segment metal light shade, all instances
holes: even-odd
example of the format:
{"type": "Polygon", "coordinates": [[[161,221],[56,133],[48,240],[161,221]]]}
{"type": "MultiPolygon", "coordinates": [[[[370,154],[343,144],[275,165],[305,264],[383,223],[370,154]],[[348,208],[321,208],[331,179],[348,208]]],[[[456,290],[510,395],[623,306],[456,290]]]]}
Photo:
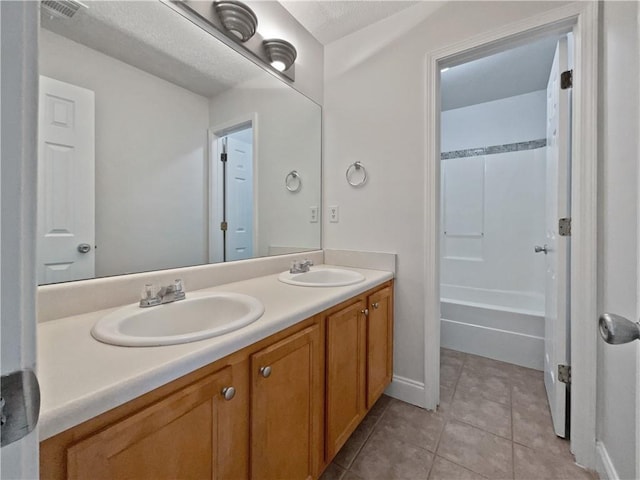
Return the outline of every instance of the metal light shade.
{"type": "Polygon", "coordinates": [[[230,0],[219,0],[214,2],[214,7],[225,29],[237,37],[240,41],[245,42],[251,38],[256,32],[258,21],[257,17],[253,11],[246,5],[242,2],[230,0]]]}
{"type": "Polygon", "coordinates": [[[265,49],[272,66],[279,71],[284,71],[290,68],[296,60],[297,52],[294,46],[290,43],[284,40],[278,39],[263,40],[263,45],[265,49]]]}

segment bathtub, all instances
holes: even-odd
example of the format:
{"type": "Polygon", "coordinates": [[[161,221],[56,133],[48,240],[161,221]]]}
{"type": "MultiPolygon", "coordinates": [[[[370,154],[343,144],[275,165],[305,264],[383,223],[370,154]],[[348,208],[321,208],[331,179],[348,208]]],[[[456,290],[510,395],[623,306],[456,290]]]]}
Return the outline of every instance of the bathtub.
{"type": "Polygon", "coordinates": [[[441,346],[446,348],[483,356],[535,369],[542,370],[544,366],[544,295],[527,292],[492,290],[442,284],[441,289],[441,346]]]}

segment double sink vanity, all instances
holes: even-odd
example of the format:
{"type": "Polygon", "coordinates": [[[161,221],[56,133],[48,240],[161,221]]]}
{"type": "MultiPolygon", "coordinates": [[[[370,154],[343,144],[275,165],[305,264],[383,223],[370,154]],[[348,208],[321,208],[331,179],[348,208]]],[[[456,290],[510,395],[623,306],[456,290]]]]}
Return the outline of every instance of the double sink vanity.
{"type": "Polygon", "coordinates": [[[320,265],[301,273],[280,272],[185,293],[186,299],[148,308],[131,305],[71,316],[42,323],[39,328],[39,353],[42,406],[40,429],[42,478],[318,478],[392,379],[393,273],[388,271],[320,265]]]}

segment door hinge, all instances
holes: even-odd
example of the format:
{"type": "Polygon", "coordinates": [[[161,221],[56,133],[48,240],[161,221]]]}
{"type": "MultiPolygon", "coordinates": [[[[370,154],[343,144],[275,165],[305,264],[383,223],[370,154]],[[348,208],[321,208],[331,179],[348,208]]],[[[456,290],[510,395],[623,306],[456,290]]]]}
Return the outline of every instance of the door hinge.
{"type": "Polygon", "coordinates": [[[560,84],[562,90],[572,88],[573,84],[573,70],[568,70],[566,71],[561,73],[560,84]]]}
{"type": "Polygon", "coordinates": [[[559,235],[562,236],[571,236],[571,220],[570,216],[565,218],[560,218],[558,222],[558,227],[559,235]]]}
{"type": "Polygon", "coordinates": [[[220,230],[225,231],[227,231],[228,225],[226,221],[222,221],[220,225],[220,230]]]}
{"type": "Polygon", "coordinates": [[[36,374],[31,370],[20,370],[1,377],[0,382],[0,443],[3,447],[21,439],[33,430],[38,422],[40,407],[40,390],[36,374]]]}
{"type": "Polygon", "coordinates": [[[558,365],[558,381],[559,381],[566,384],[571,384],[571,366],[567,365],[558,365]]]}
{"type": "Polygon", "coordinates": [[[227,153],[221,153],[221,162],[227,162],[227,153]]]}

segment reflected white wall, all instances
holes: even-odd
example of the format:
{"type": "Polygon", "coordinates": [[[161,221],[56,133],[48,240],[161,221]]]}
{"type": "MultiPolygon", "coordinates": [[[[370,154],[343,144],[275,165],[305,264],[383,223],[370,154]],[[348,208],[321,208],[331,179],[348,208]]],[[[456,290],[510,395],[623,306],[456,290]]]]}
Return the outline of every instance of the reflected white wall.
{"type": "Polygon", "coordinates": [[[266,77],[227,91],[213,98],[210,104],[211,126],[228,125],[236,119],[249,118],[255,114],[257,118],[257,162],[256,175],[258,180],[256,209],[254,213],[257,217],[257,248],[254,254],[260,256],[276,253],[293,252],[306,249],[320,248],[320,222],[311,222],[311,206],[320,208],[321,148],[321,122],[320,107],[302,95],[287,88],[274,79],[266,77]],[[300,174],[302,186],[299,192],[291,192],[286,189],[285,178],[294,169],[300,174]]]}
{"type": "Polygon", "coordinates": [[[207,261],[206,193],[207,189],[207,131],[209,123],[208,99],[42,28],[40,34],[40,74],[93,90],[96,95],[96,277],[198,264],[207,261]]]}

